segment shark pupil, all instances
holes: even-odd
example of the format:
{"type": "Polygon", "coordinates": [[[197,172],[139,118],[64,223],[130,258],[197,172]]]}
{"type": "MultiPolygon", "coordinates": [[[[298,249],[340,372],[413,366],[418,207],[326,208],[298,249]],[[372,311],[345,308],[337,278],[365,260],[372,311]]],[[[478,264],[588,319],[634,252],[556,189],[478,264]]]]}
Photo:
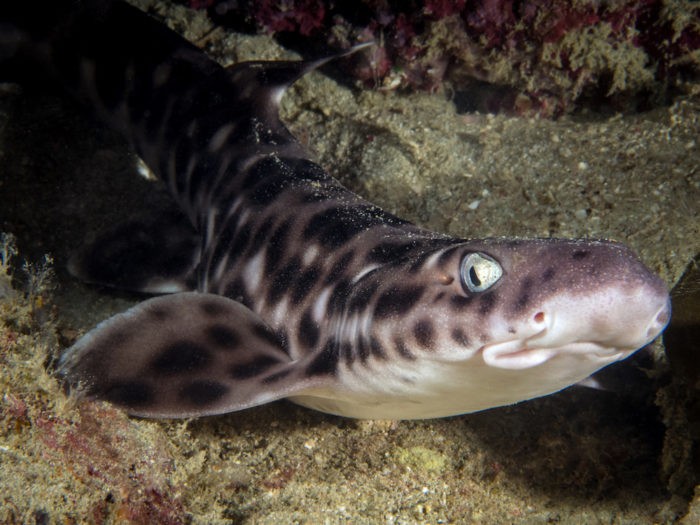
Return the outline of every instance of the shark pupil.
{"type": "Polygon", "coordinates": [[[470,279],[472,282],[474,287],[480,287],[482,283],[480,279],[478,277],[476,270],[474,266],[472,266],[469,270],[469,275],[470,279]]]}

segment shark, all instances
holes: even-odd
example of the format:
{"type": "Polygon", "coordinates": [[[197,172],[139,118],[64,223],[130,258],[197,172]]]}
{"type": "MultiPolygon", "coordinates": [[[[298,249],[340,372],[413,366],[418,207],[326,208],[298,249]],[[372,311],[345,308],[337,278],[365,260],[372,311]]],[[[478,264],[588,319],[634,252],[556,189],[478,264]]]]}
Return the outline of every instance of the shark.
{"type": "Polygon", "coordinates": [[[415,225],[386,211],[345,188],[317,164],[279,118],[279,103],[286,89],[301,76],[331,59],[245,62],[225,68],[187,40],[138,9],[120,0],[53,1],[29,9],[11,1],[0,10],[0,67],[21,71],[39,71],[122,133],[153,174],[167,187],[179,210],[117,225],[77,252],[68,265],[72,274],[89,283],[154,295],[89,330],[60,356],[57,373],[73,395],[83,398],[105,400],[139,417],[186,418],[228,413],[283,399],[323,412],[354,418],[413,419],[444,417],[508,405],[557,392],[630,355],[656,338],[670,320],[670,302],[666,285],[625,245],[609,240],[541,238],[456,238],[415,225]]]}

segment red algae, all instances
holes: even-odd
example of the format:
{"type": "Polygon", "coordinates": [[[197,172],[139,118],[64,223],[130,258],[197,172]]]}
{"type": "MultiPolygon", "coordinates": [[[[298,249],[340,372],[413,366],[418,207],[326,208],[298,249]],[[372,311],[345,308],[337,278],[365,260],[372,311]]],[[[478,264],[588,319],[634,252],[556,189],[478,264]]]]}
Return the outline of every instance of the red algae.
{"type": "MultiPolygon", "coordinates": [[[[0,300],[0,385],[3,395],[0,405],[0,458],[6,474],[0,478],[0,523],[29,523],[50,516],[68,523],[75,522],[113,523],[117,522],[183,524],[187,515],[180,501],[180,489],[171,481],[174,465],[168,444],[158,432],[146,432],[123,413],[105,404],[85,403],[76,407],[67,402],[58,383],[44,367],[48,348],[58,348],[59,333],[52,313],[52,274],[50,265],[27,266],[32,274],[23,279],[34,287],[28,292],[4,293],[0,300]]],[[[0,259],[0,281],[9,290],[10,261],[6,255],[0,259]]],[[[5,235],[1,241],[6,246],[14,240],[5,235]]]]}
{"type": "Polygon", "coordinates": [[[480,110],[553,117],[576,110],[585,101],[592,107],[604,104],[618,110],[636,110],[664,97],[685,78],[698,75],[700,67],[697,51],[700,47],[700,7],[688,2],[668,4],[662,0],[628,0],[605,5],[593,0],[566,3],[549,0],[528,0],[516,3],[511,0],[418,0],[402,3],[365,1],[350,7],[312,0],[290,0],[283,2],[238,2],[190,0],[190,7],[207,7],[214,21],[246,20],[259,31],[297,37],[299,45],[318,45],[347,48],[359,41],[375,40],[379,49],[363,60],[356,58],[346,67],[353,76],[379,89],[414,89],[430,91],[465,92],[471,99],[469,106],[480,110]],[[474,82],[486,82],[498,89],[484,101],[474,93],[474,82]],[[589,53],[588,60],[582,60],[580,55],[589,53]]]}

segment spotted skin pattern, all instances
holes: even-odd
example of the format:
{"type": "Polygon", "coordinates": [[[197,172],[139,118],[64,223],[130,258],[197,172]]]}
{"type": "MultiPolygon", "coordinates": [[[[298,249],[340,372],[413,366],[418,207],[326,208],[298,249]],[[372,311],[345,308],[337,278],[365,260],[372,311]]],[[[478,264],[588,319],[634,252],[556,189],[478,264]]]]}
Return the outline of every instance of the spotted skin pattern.
{"type": "Polygon", "coordinates": [[[549,394],[579,381],[653,340],[667,324],[670,313],[666,288],[625,245],[607,241],[550,239],[457,239],[420,228],[378,208],[343,187],[312,160],[278,118],[278,103],[287,85],[322,62],[251,62],[224,69],[188,42],[139,11],[119,1],[97,0],[76,11],[60,0],[52,4],[60,31],[29,30],[26,16],[7,14],[17,44],[9,54],[13,60],[32,60],[124,134],[147,165],[169,189],[183,213],[136,220],[112,230],[76,255],[69,266],[72,273],[88,282],[167,295],[153,297],[93,328],[62,355],[58,371],[76,394],[109,401],[133,414],[152,417],[190,417],[234,411],[283,398],[326,412],[360,418],[431,418],[482,410],[549,394]],[[130,27],[128,40],[121,37],[123,27],[130,27]]]}

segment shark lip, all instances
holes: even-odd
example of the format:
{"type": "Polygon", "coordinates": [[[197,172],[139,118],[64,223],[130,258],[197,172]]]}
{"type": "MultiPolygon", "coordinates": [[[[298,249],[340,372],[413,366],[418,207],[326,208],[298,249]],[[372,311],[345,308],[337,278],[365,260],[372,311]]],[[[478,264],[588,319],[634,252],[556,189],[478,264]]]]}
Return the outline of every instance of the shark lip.
{"type": "Polygon", "coordinates": [[[481,354],[486,364],[497,368],[518,369],[530,368],[538,365],[550,359],[556,351],[556,349],[533,348],[526,348],[526,341],[518,339],[504,342],[486,345],[481,348],[481,354]]]}
{"type": "Polygon", "coordinates": [[[614,362],[623,358],[632,353],[634,349],[605,347],[594,342],[577,342],[560,345],[546,346],[528,346],[529,339],[523,340],[518,339],[482,346],[481,351],[483,358],[487,365],[499,368],[503,368],[516,370],[529,368],[537,366],[560,355],[578,356],[582,358],[587,358],[600,361],[601,364],[614,362]]]}

